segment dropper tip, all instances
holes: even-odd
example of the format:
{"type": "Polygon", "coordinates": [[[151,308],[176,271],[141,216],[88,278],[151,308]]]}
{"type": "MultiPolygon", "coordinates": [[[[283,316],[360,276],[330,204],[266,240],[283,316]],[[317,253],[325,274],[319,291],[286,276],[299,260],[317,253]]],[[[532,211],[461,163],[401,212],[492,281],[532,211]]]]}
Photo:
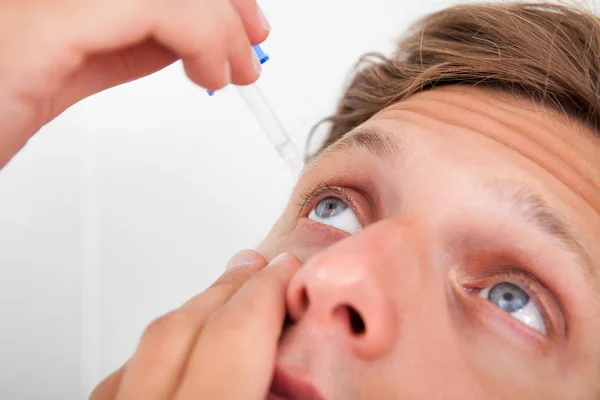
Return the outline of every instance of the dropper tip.
{"type": "Polygon", "coordinates": [[[293,174],[299,175],[302,170],[304,166],[303,159],[297,147],[294,142],[288,139],[285,143],[275,146],[276,149],[281,158],[287,165],[293,174]]]}
{"type": "Polygon", "coordinates": [[[304,162],[303,162],[301,157],[297,158],[286,162],[291,172],[296,176],[300,175],[304,167],[304,162]]]}

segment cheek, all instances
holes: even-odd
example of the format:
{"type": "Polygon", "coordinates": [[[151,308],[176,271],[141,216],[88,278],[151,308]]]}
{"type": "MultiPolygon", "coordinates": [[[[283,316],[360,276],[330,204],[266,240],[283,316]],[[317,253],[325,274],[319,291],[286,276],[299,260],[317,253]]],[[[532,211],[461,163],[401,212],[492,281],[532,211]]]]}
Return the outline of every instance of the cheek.
{"type": "Polygon", "coordinates": [[[541,355],[537,357],[525,356],[518,346],[507,345],[506,340],[480,328],[477,334],[469,335],[463,332],[460,336],[459,346],[465,350],[468,368],[484,392],[488,395],[480,398],[492,398],[488,394],[497,393],[501,399],[507,398],[518,399],[560,399],[573,398],[564,394],[565,378],[556,368],[555,360],[550,357],[546,358],[541,355]]]}
{"type": "Polygon", "coordinates": [[[343,239],[350,237],[348,233],[341,231],[311,220],[305,219],[301,219],[291,231],[281,234],[279,237],[275,231],[271,232],[264,242],[259,246],[258,250],[269,260],[282,253],[289,253],[294,255],[304,262],[316,254],[343,239]]]}

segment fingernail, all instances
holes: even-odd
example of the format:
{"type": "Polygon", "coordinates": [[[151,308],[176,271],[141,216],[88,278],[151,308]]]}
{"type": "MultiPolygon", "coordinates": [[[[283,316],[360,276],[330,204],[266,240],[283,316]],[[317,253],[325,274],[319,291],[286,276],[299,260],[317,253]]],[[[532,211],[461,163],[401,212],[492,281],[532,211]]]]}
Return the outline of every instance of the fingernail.
{"type": "Polygon", "coordinates": [[[270,31],[271,29],[270,23],[268,21],[264,13],[260,7],[258,7],[258,13],[260,20],[262,26],[264,30],[270,31]]]}
{"type": "Polygon", "coordinates": [[[226,60],[225,66],[224,77],[225,75],[226,84],[232,83],[231,82],[231,67],[229,62],[227,61],[226,60]]]}
{"type": "Polygon", "coordinates": [[[256,253],[250,250],[242,250],[234,255],[227,264],[226,269],[227,270],[233,269],[242,266],[252,264],[258,261],[258,257],[256,253]]]}
{"type": "Polygon", "coordinates": [[[257,74],[260,74],[262,69],[261,63],[257,55],[254,50],[252,48],[253,66],[257,74]]]}
{"type": "Polygon", "coordinates": [[[286,260],[291,257],[291,255],[287,253],[282,253],[271,260],[271,262],[267,265],[270,266],[275,266],[280,263],[284,262],[286,260]]]}

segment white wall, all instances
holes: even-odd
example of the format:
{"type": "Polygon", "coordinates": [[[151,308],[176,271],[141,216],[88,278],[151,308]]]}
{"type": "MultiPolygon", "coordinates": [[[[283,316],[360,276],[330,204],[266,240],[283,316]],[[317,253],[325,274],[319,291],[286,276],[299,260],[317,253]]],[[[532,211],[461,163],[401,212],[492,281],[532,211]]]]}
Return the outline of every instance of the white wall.
{"type": "MultiPolygon", "coordinates": [[[[255,246],[266,233],[284,206],[292,181],[233,87],[227,88],[212,99],[186,79],[179,63],[153,76],[97,95],[75,106],[42,130],[0,174],[0,339],[0,399],[82,399],[100,379],[123,363],[134,349],[142,329],[153,318],[173,308],[209,285],[219,274],[228,259],[236,250],[255,246]]],[[[272,57],[265,67],[260,85],[295,140],[301,147],[312,124],[331,112],[351,65],[366,51],[391,49],[394,40],[413,19],[452,1],[422,0],[418,2],[395,0],[307,0],[300,2],[265,0],[261,3],[274,29],[264,47],[272,57]]]]}

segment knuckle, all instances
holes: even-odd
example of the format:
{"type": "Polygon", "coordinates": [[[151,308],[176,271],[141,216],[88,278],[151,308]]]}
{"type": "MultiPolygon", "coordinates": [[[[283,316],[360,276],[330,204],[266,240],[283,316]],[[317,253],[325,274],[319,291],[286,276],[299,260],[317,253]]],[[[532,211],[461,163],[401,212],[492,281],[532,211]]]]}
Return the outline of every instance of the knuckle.
{"type": "Polygon", "coordinates": [[[221,288],[241,285],[253,276],[257,272],[265,266],[257,262],[257,264],[249,265],[235,268],[231,270],[227,271],[216,280],[211,287],[214,288],[221,287],[221,288]]]}
{"type": "Polygon", "coordinates": [[[211,286],[211,288],[215,289],[217,288],[221,288],[232,285],[240,279],[236,277],[236,275],[237,271],[230,271],[232,272],[227,272],[218,278],[211,286]]]}
{"type": "Polygon", "coordinates": [[[230,53],[237,54],[242,54],[245,56],[251,56],[251,43],[243,30],[237,30],[230,32],[227,42],[228,42],[228,48],[230,53]]]}
{"type": "Polygon", "coordinates": [[[188,335],[194,328],[192,323],[186,315],[179,310],[175,310],[155,319],[147,326],[142,335],[140,342],[140,347],[147,346],[157,351],[167,351],[181,338],[188,335]]]}
{"type": "Polygon", "coordinates": [[[137,74],[137,56],[134,49],[130,49],[127,51],[125,51],[118,54],[118,64],[122,69],[125,75],[127,80],[133,79],[137,74]]]}
{"type": "Polygon", "coordinates": [[[224,16],[223,19],[224,24],[228,27],[228,33],[230,34],[235,33],[233,34],[244,33],[244,25],[242,20],[238,14],[234,12],[231,12],[224,16]]]}
{"type": "Polygon", "coordinates": [[[183,33],[180,35],[187,37],[182,54],[184,61],[191,61],[204,65],[213,62],[219,62],[225,59],[224,49],[226,48],[224,36],[221,32],[205,29],[191,35],[183,33]]]}
{"type": "Polygon", "coordinates": [[[104,390],[104,388],[106,380],[104,380],[96,386],[90,395],[89,400],[102,400],[102,393],[104,390]]]}
{"type": "Polygon", "coordinates": [[[244,46],[250,48],[250,41],[247,34],[243,23],[238,17],[229,19],[227,22],[227,31],[224,38],[229,44],[230,46],[233,45],[237,47],[244,46]]]}
{"type": "Polygon", "coordinates": [[[110,375],[98,384],[94,389],[90,395],[89,400],[101,400],[112,399],[114,395],[118,390],[120,383],[123,367],[110,375]]]}
{"type": "Polygon", "coordinates": [[[215,311],[208,317],[205,326],[205,331],[215,334],[217,331],[219,336],[234,332],[242,332],[247,327],[248,323],[247,321],[249,317],[246,308],[242,310],[231,310],[226,313],[215,311]]]}

